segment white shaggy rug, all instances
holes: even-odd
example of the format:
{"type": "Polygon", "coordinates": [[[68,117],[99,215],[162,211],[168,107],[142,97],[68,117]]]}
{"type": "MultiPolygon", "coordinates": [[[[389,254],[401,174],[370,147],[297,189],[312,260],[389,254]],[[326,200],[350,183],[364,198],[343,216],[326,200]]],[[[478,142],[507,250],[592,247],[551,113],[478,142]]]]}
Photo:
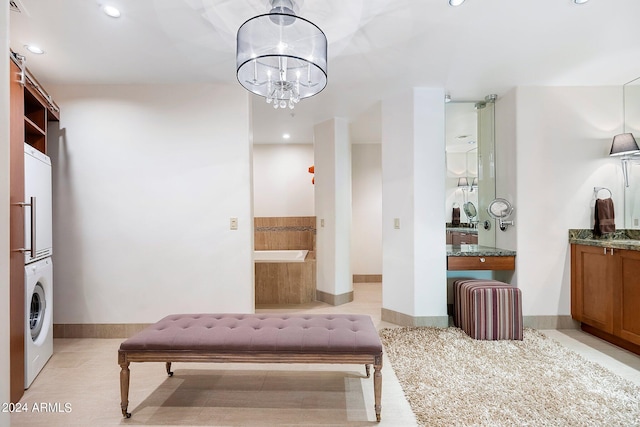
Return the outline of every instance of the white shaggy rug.
{"type": "Polygon", "coordinates": [[[640,387],[585,359],[535,330],[525,328],[523,341],[481,341],[472,339],[458,328],[424,328],[381,329],[380,334],[385,350],[420,425],[432,427],[441,426],[640,426],[640,387]]]}

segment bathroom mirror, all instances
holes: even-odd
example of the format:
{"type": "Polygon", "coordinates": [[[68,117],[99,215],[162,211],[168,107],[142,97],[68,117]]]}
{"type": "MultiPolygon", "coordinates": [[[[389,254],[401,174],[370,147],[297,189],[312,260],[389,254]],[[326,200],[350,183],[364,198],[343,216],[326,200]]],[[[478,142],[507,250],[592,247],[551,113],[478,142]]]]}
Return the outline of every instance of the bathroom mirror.
{"type": "Polygon", "coordinates": [[[507,218],[512,214],[513,208],[507,200],[500,198],[495,199],[489,204],[488,211],[491,216],[496,219],[503,219],[507,218]]]}
{"type": "Polygon", "coordinates": [[[475,205],[471,202],[466,202],[463,207],[463,209],[473,229],[477,229],[478,225],[477,212],[475,205]]]}
{"type": "Polygon", "coordinates": [[[446,103],[445,112],[446,167],[446,195],[445,206],[446,222],[450,225],[452,217],[452,209],[455,204],[463,207],[460,220],[463,225],[474,226],[478,233],[478,244],[486,246],[495,246],[495,229],[487,230],[476,225],[487,220],[493,221],[489,216],[486,209],[495,196],[495,152],[494,129],[494,103],[490,101],[456,102],[446,103]],[[466,178],[467,185],[458,186],[466,181],[459,178],[466,178]]]}
{"type": "Polygon", "coordinates": [[[472,202],[468,202],[466,203],[465,203],[463,208],[465,213],[469,219],[473,222],[473,220],[477,215],[477,211],[474,204],[472,202]]]}
{"type": "MultiPolygon", "coordinates": [[[[640,229],[640,155],[637,160],[631,160],[629,163],[629,186],[625,188],[625,228],[630,229],[640,229]]],[[[623,86],[624,128],[624,133],[632,133],[636,139],[640,144],[640,77],[627,83],[623,86]]]]}

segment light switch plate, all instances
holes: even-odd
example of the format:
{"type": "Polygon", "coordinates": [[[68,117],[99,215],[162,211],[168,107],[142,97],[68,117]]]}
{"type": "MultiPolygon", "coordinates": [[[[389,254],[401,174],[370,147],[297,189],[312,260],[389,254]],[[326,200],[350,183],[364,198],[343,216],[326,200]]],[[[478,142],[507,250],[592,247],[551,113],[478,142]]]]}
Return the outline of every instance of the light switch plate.
{"type": "Polygon", "coordinates": [[[230,229],[233,230],[237,230],[238,228],[238,219],[237,217],[234,217],[230,218],[230,229]]]}
{"type": "Polygon", "coordinates": [[[394,218],[394,229],[400,229],[400,219],[398,218],[394,218]]]}

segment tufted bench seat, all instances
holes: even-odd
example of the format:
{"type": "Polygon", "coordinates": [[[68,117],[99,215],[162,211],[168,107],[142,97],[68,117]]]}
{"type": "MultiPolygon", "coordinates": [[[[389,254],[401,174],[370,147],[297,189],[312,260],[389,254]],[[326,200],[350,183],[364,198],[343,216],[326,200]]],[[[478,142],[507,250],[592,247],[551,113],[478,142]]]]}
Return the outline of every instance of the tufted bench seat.
{"type": "Polygon", "coordinates": [[[470,279],[468,280],[455,280],[454,285],[454,325],[462,329],[472,338],[482,340],[523,340],[522,301],[521,290],[508,284],[494,280],[486,280],[470,279]]]}
{"type": "Polygon", "coordinates": [[[370,364],[374,364],[374,392],[376,419],[380,422],[381,402],[381,384],[382,346],[376,329],[370,317],[363,315],[290,315],[268,314],[175,314],[166,317],[123,342],[118,352],[118,362],[120,366],[121,408],[124,417],[128,418],[132,415],[127,412],[130,374],[129,369],[130,362],[165,362],[168,376],[172,375],[171,362],[314,363],[365,364],[368,378],[370,364]]]}

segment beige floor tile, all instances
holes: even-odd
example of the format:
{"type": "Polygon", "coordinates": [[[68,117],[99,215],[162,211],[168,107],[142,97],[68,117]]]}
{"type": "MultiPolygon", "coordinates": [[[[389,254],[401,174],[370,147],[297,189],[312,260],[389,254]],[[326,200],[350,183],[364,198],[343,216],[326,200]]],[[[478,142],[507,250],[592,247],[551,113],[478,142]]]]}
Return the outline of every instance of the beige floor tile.
{"type": "MultiPolygon", "coordinates": [[[[53,356],[21,400],[30,405],[41,403],[70,403],[70,413],[34,413],[12,414],[11,426],[81,426],[158,425],[195,426],[373,426],[408,427],[416,425],[416,421],[388,359],[384,358],[383,367],[382,422],[375,423],[373,380],[365,377],[364,365],[219,364],[173,363],[174,377],[168,377],[163,363],[135,363],[131,365],[130,410],[134,413],[131,419],[123,419],[120,412],[119,371],[116,355],[122,339],[55,339],[53,356]]],[[[640,357],[579,331],[552,331],[542,331],[564,345],[640,385],[640,357]]],[[[378,328],[398,326],[380,320],[381,284],[354,284],[354,302],[337,307],[318,302],[298,307],[260,307],[257,312],[318,313],[356,313],[369,314],[378,328]]]]}

